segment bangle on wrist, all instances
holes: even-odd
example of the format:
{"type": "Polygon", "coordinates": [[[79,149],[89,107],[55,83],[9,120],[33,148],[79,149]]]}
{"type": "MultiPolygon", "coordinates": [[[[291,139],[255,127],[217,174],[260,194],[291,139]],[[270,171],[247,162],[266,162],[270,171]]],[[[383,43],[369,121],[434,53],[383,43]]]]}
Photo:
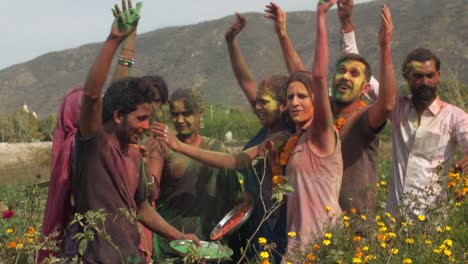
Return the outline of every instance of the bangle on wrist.
{"type": "Polygon", "coordinates": [[[134,65],[135,61],[133,58],[128,58],[121,55],[119,56],[118,56],[117,60],[119,65],[127,67],[132,67],[134,65]]]}

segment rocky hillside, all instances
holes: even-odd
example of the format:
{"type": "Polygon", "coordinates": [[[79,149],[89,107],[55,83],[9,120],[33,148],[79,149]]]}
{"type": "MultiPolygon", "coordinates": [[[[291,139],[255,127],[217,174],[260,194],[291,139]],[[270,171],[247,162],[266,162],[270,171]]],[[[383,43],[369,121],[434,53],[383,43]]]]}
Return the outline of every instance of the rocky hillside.
{"type": "MultiPolygon", "coordinates": [[[[188,26],[165,28],[139,35],[137,44],[136,63],[132,75],[157,74],[164,76],[168,82],[171,90],[180,87],[199,87],[209,102],[222,102],[228,105],[245,105],[246,101],[236,83],[231,70],[224,40],[224,32],[235,18],[231,16],[216,20],[188,26]]],[[[464,74],[468,69],[468,5],[466,0],[437,1],[433,0],[399,0],[388,2],[392,11],[396,30],[393,43],[395,67],[400,84],[402,82],[399,69],[405,55],[414,47],[428,47],[434,51],[442,58],[443,79],[458,79],[468,84],[468,75],[464,74]]],[[[54,113],[62,96],[72,85],[83,82],[101,44],[97,43],[58,52],[47,53],[26,63],[18,64],[0,71],[0,112],[13,112],[24,103],[41,115],[54,113]]],[[[271,22],[258,13],[247,13],[248,24],[239,37],[239,43],[255,75],[259,79],[271,74],[287,73],[271,22]]],[[[361,53],[368,58],[377,74],[378,59],[377,35],[379,24],[380,1],[376,1],[355,6],[354,21],[361,53]]],[[[294,12],[288,14],[288,31],[300,55],[309,67],[312,62],[315,21],[315,12],[294,12]]],[[[334,9],[330,14],[329,27],[331,61],[335,61],[339,54],[339,22],[334,9]]]]}

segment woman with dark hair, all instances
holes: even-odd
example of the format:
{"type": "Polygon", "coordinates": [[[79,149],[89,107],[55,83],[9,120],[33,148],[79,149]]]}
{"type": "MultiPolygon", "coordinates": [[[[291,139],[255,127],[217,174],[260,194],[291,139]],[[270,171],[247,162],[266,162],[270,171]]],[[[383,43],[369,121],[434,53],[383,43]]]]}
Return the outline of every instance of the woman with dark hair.
{"type": "MultiPolygon", "coordinates": [[[[149,170],[151,179],[147,184],[156,186],[159,190],[159,198],[157,202],[157,212],[169,223],[183,232],[194,233],[202,240],[208,240],[211,231],[227,212],[233,208],[235,198],[240,188],[235,174],[226,170],[209,167],[182,154],[174,152],[164,142],[151,138],[146,145],[149,152],[149,170]]],[[[195,148],[221,152],[226,152],[225,146],[217,140],[201,136],[199,130],[203,126],[203,117],[204,107],[202,97],[198,89],[178,89],[170,96],[169,105],[172,122],[177,132],[177,139],[195,148]]],[[[173,257],[168,240],[154,233],[154,241],[153,251],[155,262],[163,259],[173,257]]]]}

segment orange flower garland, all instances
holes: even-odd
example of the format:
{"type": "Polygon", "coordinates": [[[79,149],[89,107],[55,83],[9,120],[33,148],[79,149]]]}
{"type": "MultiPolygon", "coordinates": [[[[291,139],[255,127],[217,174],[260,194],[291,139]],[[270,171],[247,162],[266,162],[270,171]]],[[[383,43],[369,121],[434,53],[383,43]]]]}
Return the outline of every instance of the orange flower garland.
{"type": "MultiPolygon", "coordinates": [[[[346,119],[344,117],[340,117],[335,120],[335,126],[338,131],[340,131],[342,127],[343,127],[346,122],[346,119]]],[[[361,100],[360,100],[359,104],[359,108],[357,109],[360,109],[366,106],[367,105],[365,101],[361,100]]]]}
{"type": "Polygon", "coordinates": [[[277,163],[273,165],[271,169],[273,174],[272,181],[272,185],[274,190],[280,184],[284,184],[285,181],[283,176],[282,175],[282,166],[286,166],[289,160],[291,154],[297,143],[299,136],[299,134],[295,134],[289,138],[281,152],[277,160],[277,163]]]}

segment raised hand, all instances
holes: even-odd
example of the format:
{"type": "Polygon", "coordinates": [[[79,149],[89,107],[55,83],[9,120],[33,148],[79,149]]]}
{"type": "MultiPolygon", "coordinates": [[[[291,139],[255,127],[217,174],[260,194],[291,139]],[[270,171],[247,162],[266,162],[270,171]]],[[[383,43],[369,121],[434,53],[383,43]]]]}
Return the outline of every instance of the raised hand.
{"type": "Polygon", "coordinates": [[[141,16],[139,15],[142,4],[141,2],[138,2],[135,8],[133,8],[131,0],[127,0],[127,3],[125,2],[126,0],[122,0],[122,11],[117,4],[116,4],[112,10],[115,19],[112,27],[111,36],[116,37],[125,37],[129,35],[136,29],[138,22],[141,16]]]}
{"type": "Polygon", "coordinates": [[[394,29],[393,25],[390,11],[386,5],[384,4],[382,7],[381,20],[381,24],[378,37],[380,47],[390,46],[392,35],[394,29]]]}
{"type": "Polygon", "coordinates": [[[317,13],[320,14],[326,14],[331,7],[335,4],[337,0],[319,0],[318,2],[317,9],[317,13]]]}
{"type": "Polygon", "coordinates": [[[156,138],[163,141],[167,143],[169,147],[175,151],[177,151],[180,143],[173,131],[167,127],[167,125],[155,121],[151,127],[151,131],[156,138]]]}
{"type": "Polygon", "coordinates": [[[341,23],[341,27],[345,32],[349,32],[353,30],[352,22],[352,18],[353,0],[338,0],[337,3],[337,14],[341,23]]]}
{"type": "Polygon", "coordinates": [[[281,35],[286,33],[286,23],[287,17],[283,10],[276,4],[272,2],[269,3],[271,4],[266,5],[265,13],[264,15],[265,17],[274,21],[275,31],[277,34],[281,35]]]}
{"type": "Polygon", "coordinates": [[[238,13],[235,13],[237,19],[236,20],[226,32],[225,34],[225,38],[227,42],[232,42],[236,36],[240,33],[246,24],[246,18],[238,13]]]}

